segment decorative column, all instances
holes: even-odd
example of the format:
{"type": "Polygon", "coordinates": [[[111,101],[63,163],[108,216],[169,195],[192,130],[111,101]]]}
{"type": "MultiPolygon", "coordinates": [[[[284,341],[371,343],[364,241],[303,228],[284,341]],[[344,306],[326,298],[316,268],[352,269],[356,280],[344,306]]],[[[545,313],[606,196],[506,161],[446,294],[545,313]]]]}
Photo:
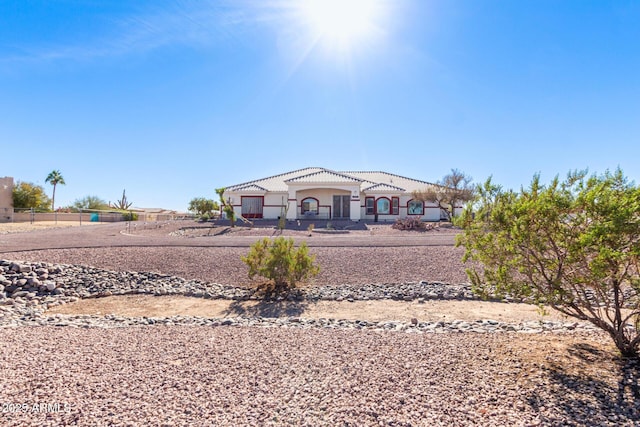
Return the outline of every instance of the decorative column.
{"type": "Polygon", "coordinates": [[[350,211],[350,219],[353,221],[359,221],[361,218],[361,208],[360,191],[359,186],[351,190],[350,211]]]}

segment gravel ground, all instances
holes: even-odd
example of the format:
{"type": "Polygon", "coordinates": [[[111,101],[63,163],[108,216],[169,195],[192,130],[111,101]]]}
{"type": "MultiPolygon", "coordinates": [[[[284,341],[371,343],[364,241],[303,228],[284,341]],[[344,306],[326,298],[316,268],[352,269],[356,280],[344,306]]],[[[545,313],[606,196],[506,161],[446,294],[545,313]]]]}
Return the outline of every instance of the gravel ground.
{"type": "Polygon", "coordinates": [[[80,223],[76,221],[60,221],[56,223],[55,221],[40,221],[32,223],[27,222],[21,223],[22,222],[10,223],[0,223],[0,235],[4,234],[29,232],[42,230],[75,227],[80,225],[80,223]]]}
{"type": "MultiPolygon", "coordinates": [[[[40,326],[5,328],[0,335],[0,391],[1,401],[0,425],[14,426],[35,425],[180,425],[441,426],[582,425],[640,426],[639,365],[621,360],[603,334],[590,332],[524,334],[512,333],[488,334],[469,333],[421,334],[376,331],[248,327],[240,326],[138,326],[113,329],[40,326]]],[[[246,268],[238,259],[248,248],[207,247],[209,240],[184,238],[179,246],[155,231],[153,247],[140,245],[133,247],[100,247],[99,240],[84,248],[28,251],[28,247],[55,247],[61,237],[81,246],[83,237],[67,229],[2,236],[2,258],[89,265],[115,270],[151,271],[228,284],[247,283],[246,268]],[[12,246],[26,251],[11,253],[5,250],[12,246]]],[[[367,283],[394,283],[423,280],[457,283],[466,281],[460,261],[461,250],[450,246],[373,247],[365,246],[341,248],[311,247],[323,271],[315,281],[322,284],[367,283]]],[[[145,236],[121,237],[108,225],[94,229],[105,231],[105,242],[142,242],[145,236]]]]}
{"type": "MultiPolygon", "coordinates": [[[[3,254],[2,258],[29,261],[88,265],[116,271],[147,271],[224,284],[245,285],[251,284],[247,275],[247,267],[239,258],[248,253],[248,248],[217,247],[117,247],[112,248],[57,249],[3,254]]],[[[310,248],[310,254],[315,255],[317,263],[320,267],[320,273],[312,282],[316,284],[325,285],[414,282],[422,280],[450,283],[468,282],[461,260],[463,248],[425,246],[421,247],[408,247],[380,248],[362,247],[336,248],[322,247],[310,248]]]]}
{"type": "Polygon", "coordinates": [[[632,385],[625,383],[633,366],[623,367],[600,342],[600,336],[565,335],[560,339],[555,335],[527,336],[526,340],[501,335],[451,334],[425,336],[391,332],[306,330],[272,328],[160,326],[109,330],[36,327],[17,328],[3,335],[0,353],[1,394],[4,401],[0,424],[8,426],[39,425],[191,425],[430,426],[638,425],[640,407],[630,394],[632,385]],[[60,412],[41,413],[34,404],[57,405],[60,412]]]}
{"type": "MultiPolygon", "coordinates": [[[[148,271],[231,285],[250,285],[247,274],[247,267],[239,258],[248,253],[248,247],[219,246],[206,246],[202,245],[232,242],[246,238],[252,242],[263,236],[271,236],[276,230],[272,228],[211,228],[211,225],[180,221],[171,223],[140,225],[133,236],[121,235],[125,225],[111,224],[103,226],[25,233],[23,240],[15,233],[0,249],[1,258],[28,261],[87,265],[117,271],[148,271]],[[171,236],[182,229],[202,237],[194,238],[171,236]],[[100,247],[85,247],[83,242],[96,241],[106,242],[100,247]],[[30,242],[27,251],[11,252],[11,246],[23,248],[25,240],[30,242]],[[51,246],[56,248],[41,250],[32,249],[51,246]],[[64,248],[68,243],[75,247],[64,248]],[[219,233],[215,237],[209,233],[219,233]]],[[[307,240],[321,270],[312,283],[325,285],[416,282],[422,280],[449,283],[463,283],[468,281],[461,259],[464,250],[453,246],[454,230],[444,228],[421,233],[394,230],[388,225],[374,225],[368,230],[358,230],[337,237],[358,242],[358,246],[329,247],[336,237],[322,234],[309,238],[305,230],[285,230],[288,237],[307,240]],[[408,239],[419,239],[417,246],[397,246],[408,239]],[[448,244],[440,244],[443,238],[448,244]]]]}

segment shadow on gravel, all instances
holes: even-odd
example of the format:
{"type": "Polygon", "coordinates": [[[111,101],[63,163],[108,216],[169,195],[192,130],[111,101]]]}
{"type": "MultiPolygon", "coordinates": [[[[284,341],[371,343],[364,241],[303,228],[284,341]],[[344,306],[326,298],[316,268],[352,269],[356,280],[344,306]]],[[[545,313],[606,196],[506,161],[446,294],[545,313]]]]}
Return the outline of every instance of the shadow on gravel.
{"type": "Polygon", "coordinates": [[[225,314],[230,316],[253,317],[266,317],[270,318],[287,317],[298,317],[309,307],[309,302],[304,300],[289,301],[285,300],[280,301],[274,300],[265,300],[257,302],[254,301],[234,301],[229,307],[225,314]]]}
{"type": "Polygon", "coordinates": [[[567,363],[573,362],[551,363],[543,369],[550,382],[543,387],[552,389],[551,393],[532,393],[527,399],[530,406],[537,412],[542,411],[540,418],[544,425],[606,425],[610,424],[636,426],[640,417],[640,361],[632,359],[621,359],[611,360],[611,354],[587,344],[576,344],[569,348],[568,352],[576,362],[594,366],[600,365],[604,376],[610,376],[604,370],[614,368],[618,377],[617,384],[613,386],[611,382],[604,380],[596,373],[567,373],[567,363]]]}

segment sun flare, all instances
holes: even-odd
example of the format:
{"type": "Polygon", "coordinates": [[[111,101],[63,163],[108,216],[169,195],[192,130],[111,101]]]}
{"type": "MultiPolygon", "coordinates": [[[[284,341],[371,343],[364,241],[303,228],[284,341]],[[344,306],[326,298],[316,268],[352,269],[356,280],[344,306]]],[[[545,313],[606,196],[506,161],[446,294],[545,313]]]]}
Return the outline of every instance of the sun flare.
{"type": "Polygon", "coordinates": [[[322,42],[341,49],[351,48],[356,42],[369,36],[375,31],[375,24],[380,12],[380,0],[302,0],[300,4],[300,10],[315,37],[322,42]]]}

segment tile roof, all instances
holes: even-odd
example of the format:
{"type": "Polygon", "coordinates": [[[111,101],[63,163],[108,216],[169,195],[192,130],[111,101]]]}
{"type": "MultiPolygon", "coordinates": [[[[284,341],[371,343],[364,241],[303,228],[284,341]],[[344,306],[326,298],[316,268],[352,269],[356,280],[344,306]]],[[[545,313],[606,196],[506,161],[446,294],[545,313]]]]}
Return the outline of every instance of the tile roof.
{"type": "Polygon", "coordinates": [[[427,186],[435,184],[381,171],[334,171],[329,169],[317,167],[309,167],[265,178],[251,181],[226,187],[226,191],[232,192],[251,191],[280,192],[288,192],[288,183],[360,183],[361,191],[371,190],[376,191],[393,191],[412,192],[418,190],[423,190],[427,186]]]}
{"type": "Polygon", "coordinates": [[[334,183],[358,183],[364,181],[362,180],[342,173],[336,172],[329,170],[323,170],[288,179],[284,182],[292,183],[290,182],[303,183],[329,182],[334,183]]]}
{"type": "Polygon", "coordinates": [[[323,170],[323,168],[313,167],[309,167],[261,179],[251,181],[226,187],[226,191],[235,192],[239,188],[245,187],[248,185],[254,184],[264,188],[268,191],[275,192],[288,192],[288,187],[284,181],[288,179],[307,174],[323,170]]]}
{"type": "Polygon", "coordinates": [[[428,186],[434,185],[433,183],[406,177],[386,172],[378,171],[350,171],[342,173],[377,184],[387,184],[404,189],[407,192],[411,192],[419,190],[423,190],[428,186]]]}
{"type": "Polygon", "coordinates": [[[266,192],[269,191],[265,188],[261,186],[254,184],[247,184],[249,185],[235,187],[234,191],[239,192],[266,192]]]}
{"type": "Polygon", "coordinates": [[[381,183],[379,183],[363,189],[364,192],[370,192],[374,191],[379,192],[403,192],[407,191],[403,188],[389,184],[381,183]]]}

